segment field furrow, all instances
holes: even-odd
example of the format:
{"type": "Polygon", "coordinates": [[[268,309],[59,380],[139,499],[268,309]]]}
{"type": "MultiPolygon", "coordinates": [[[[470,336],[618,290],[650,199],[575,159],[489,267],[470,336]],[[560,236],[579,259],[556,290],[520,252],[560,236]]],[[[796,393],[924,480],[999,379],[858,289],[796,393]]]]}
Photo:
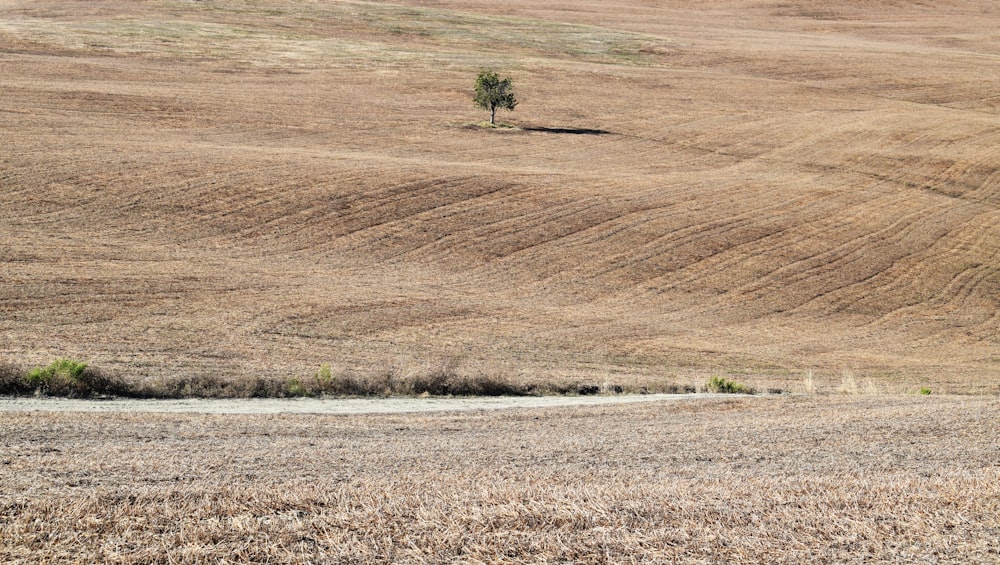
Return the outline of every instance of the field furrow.
{"type": "Polygon", "coordinates": [[[830,380],[848,368],[910,388],[937,375],[955,390],[982,390],[996,372],[1000,182],[1000,130],[996,123],[996,11],[980,0],[934,4],[796,2],[781,6],[732,0],[696,6],[689,3],[509,2],[498,6],[460,0],[421,2],[123,2],[105,0],[83,3],[14,1],[0,7],[0,113],[6,141],[0,158],[0,361],[34,364],[69,355],[144,380],[175,374],[310,375],[324,362],[362,372],[454,360],[471,373],[485,367],[555,379],[701,380],[705,372],[730,373],[785,385],[808,367],[830,380]],[[471,103],[475,72],[486,66],[512,77],[520,104],[498,116],[503,128],[482,127],[489,115],[471,103]]]}

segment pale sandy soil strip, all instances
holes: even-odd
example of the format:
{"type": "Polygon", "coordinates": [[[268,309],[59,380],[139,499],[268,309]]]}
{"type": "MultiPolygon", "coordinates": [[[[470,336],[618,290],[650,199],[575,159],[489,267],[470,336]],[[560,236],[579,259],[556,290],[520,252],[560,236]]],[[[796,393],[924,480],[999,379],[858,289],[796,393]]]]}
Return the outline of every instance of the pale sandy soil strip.
{"type": "Polygon", "coordinates": [[[22,397],[0,397],[0,412],[119,412],[144,413],[262,414],[363,414],[485,410],[613,404],[704,398],[705,394],[650,394],[646,395],[592,396],[494,397],[404,398],[292,399],[193,399],[171,400],[138,400],[130,399],[98,400],[22,397]]]}

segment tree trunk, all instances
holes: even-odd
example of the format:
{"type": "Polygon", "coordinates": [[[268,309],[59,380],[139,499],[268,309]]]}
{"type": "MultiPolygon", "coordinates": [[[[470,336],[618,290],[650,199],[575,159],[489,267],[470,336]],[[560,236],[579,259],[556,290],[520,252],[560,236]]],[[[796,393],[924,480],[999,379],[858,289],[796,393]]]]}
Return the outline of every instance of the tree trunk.
{"type": "Polygon", "coordinates": [[[495,123],[495,119],[496,107],[491,105],[491,126],[496,124],[495,123]]]}

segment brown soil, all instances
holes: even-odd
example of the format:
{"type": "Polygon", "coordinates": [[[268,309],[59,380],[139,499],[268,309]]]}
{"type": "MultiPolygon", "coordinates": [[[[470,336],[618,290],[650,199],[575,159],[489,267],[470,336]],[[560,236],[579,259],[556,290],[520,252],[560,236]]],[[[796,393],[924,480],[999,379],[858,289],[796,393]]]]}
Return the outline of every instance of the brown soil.
{"type": "Polygon", "coordinates": [[[883,390],[999,391],[1000,336],[1000,116],[1000,13],[992,1],[913,3],[881,1],[544,2],[525,0],[488,4],[463,0],[381,2],[105,1],[14,1],[0,3],[0,200],[0,360],[39,365],[65,355],[141,380],[188,374],[290,376],[312,374],[322,363],[353,371],[413,370],[456,361],[467,372],[516,373],[530,378],[702,382],[708,374],[725,373],[756,386],[791,386],[811,367],[819,383],[834,388],[845,378],[868,379],[883,390]],[[520,127],[497,131],[468,126],[486,119],[470,100],[476,70],[487,65],[512,78],[522,104],[500,118],[520,127]]]}
{"type": "Polygon", "coordinates": [[[615,406],[450,414],[380,416],[0,413],[0,561],[8,563],[466,563],[995,563],[1000,556],[1000,469],[998,465],[1000,400],[981,397],[820,397],[711,399],[615,406]]]}

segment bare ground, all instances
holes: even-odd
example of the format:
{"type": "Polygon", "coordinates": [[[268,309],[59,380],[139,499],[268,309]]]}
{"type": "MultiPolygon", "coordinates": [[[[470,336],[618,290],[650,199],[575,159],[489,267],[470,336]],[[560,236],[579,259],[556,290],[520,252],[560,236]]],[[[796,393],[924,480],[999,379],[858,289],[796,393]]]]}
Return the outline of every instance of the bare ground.
{"type": "Polygon", "coordinates": [[[754,399],[716,398],[610,406],[370,416],[0,412],[0,560],[6,563],[69,562],[142,563],[198,562],[339,563],[655,562],[712,563],[996,563],[1000,558],[1000,402],[994,397],[811,396],[754,399]]]}
{"type": "Polygon", "coordinates": [[[758,386],[792,387],[811,368],[819,385],[834,390],[844,378],[869,379],[884,391],[997,392],[1000,326],[998,116],[1000,17],[994,2],[612,2],[288,2],[290,1],[0,2],[0,116],[5,142],[0,162],[0,361],[39,365],[65,355],[138,380],[205,374],[234,378],[310,375],[327,362],[337,371],[418,371],[457,360],[463,372],[508,374],[527,379],[702,383],[708,373],[726,374],[758,386]],[[520,127],[497,132],[467,126],[485,119],[470,103],[473,77],[485,65],[512,76],[523,103],[507,119],[520,127]]]}
{"type": "Polygon", "coordinates": [[[625,404],[671,400],[677,401],[704,398],[705,394],[648,394],[644,395],[600,395],[584,396],[554,395],[547,396],[435,397],[400,396],[383,398],[311,398],[281,399],[211,399],[143,400],[117,398],[101,400],[35,397],[0,397],[0,412],[84,412],[134,413],[261,414],[381,414],[484,410],[625,404]]]}
{"type": "Polygon", "coordinates": [[[708,374],[727,374],[751,385],[866,394],[379,416],[0,412],[0,562],[582,562],[993,563],[1000,561],[998,407],[995,397],[884,395],[929,386],[935,392],[998,393],[1000,313],[999,12],[994,1],[896,2],[621,1],[399,2],[11,0],[0,5],[0,363],[41,364],[66,355],[138,381],[189,375],[298,377],[329,363],[336,371],[422,374],[443,366],[522,380],[702,384],[708,374]],[[470,99],[474,72],[487,65],[513,77],[522,102],[504,131],[484,131],[470,99]]]}

